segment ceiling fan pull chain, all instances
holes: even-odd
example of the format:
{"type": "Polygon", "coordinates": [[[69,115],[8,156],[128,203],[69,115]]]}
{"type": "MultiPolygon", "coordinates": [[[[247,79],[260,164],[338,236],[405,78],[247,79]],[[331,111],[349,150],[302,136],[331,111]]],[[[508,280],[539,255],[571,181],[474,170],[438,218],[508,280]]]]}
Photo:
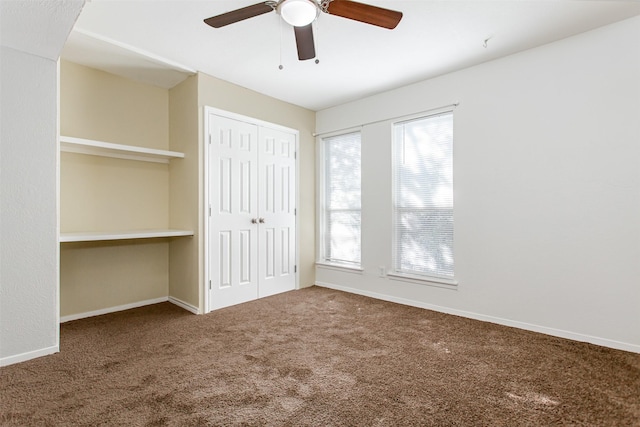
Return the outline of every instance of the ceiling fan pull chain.
{"type": "Polygon", "coordinates": [[[319,33],[320,35],[319,27],[319,23],[317,19],[313,24],[315,27],[316,38],[315,45],[316,56],[315,61],[314,59],[315,64],[319,64],[318,53],[320,44],[319,41],[320,40],[319,33]]]}
{"type": "Polygon", "coordinates": [[[278,69],[282,71],[284,67],[282,63],[282,51],[283,31],[283,27],[282,23],[280,19],[278,19],[278,24],[280,28],[279,47],[279,64],[278,69]]]}

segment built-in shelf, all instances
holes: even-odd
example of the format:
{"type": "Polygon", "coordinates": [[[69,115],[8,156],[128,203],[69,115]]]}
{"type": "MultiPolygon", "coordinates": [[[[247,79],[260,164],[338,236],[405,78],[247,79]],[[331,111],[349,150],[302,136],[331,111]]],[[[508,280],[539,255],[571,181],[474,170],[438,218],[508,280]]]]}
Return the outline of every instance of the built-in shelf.
{"type": "Polygon", "coordinates": [[[190,230],[162,229],[152,229],[148,230],[136,230],[112,232],[84,232],[60,233],[60,243],[73,242],[105,241],[116,240],[139,239],[174,237],[189,236],[193,236],[194,232],[190,230]]]}
{"type": "Polygon", "coordinates": [[[80,28],[76,26],[68,36],[61,54],[62,59],[123,77],[130,80],[167,89],[172,88],[191,76],[197,74],[197,70],[144,50],[80,28]]]}
{"type": "Polygon", "coordinates": [[[60,150],[64,152],[76,153],[116,158],[151,162],[162,163],[169,163],[170,159],[180,158],[184,158],[184,153],[171,151],[132,146],[66,136],[60,136],[60,150]]]}

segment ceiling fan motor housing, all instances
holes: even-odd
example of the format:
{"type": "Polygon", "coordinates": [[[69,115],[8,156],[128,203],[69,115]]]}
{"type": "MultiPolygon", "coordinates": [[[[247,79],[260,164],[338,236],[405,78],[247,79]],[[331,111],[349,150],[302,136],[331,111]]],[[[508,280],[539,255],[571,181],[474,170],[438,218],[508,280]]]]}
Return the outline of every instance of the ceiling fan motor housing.
{"type": "Polygon", "coordinates": [[[318,3],[313,0],[281,0],[276,7],[277,12],[279,13],[286,22],[295,27],[302,27],[311,24],[318,17],[320,10],[318,3]]]}

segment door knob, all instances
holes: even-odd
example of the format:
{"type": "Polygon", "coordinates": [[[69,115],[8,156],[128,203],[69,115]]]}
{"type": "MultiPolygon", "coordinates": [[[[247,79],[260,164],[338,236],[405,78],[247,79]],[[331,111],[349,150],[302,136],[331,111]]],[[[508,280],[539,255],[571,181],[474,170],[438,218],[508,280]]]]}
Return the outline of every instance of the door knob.
{"type": "Polygon", "coordinates": [[[255,224],[259,221],[255,218],[252,218],[251,221],[252,224],[255,224]]]}
{"type": "Polygon", "coordinates": [[[263,218],[259,218],[259,223],[265,223],[265,219],[263,218]]]}

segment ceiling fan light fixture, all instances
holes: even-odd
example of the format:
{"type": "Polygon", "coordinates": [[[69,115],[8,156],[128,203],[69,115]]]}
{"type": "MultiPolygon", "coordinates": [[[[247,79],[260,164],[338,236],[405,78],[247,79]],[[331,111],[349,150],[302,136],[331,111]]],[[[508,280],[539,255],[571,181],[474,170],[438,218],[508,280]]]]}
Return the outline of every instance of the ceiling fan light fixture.
{"type": "Polygon", "coordinates": [[[295,27],[302,27],[310,24],[317,18],[319,11],[317,3],[313,0],[283,0],[278,4],[277,9],[278,12],[287,23],[295,27]]]}

